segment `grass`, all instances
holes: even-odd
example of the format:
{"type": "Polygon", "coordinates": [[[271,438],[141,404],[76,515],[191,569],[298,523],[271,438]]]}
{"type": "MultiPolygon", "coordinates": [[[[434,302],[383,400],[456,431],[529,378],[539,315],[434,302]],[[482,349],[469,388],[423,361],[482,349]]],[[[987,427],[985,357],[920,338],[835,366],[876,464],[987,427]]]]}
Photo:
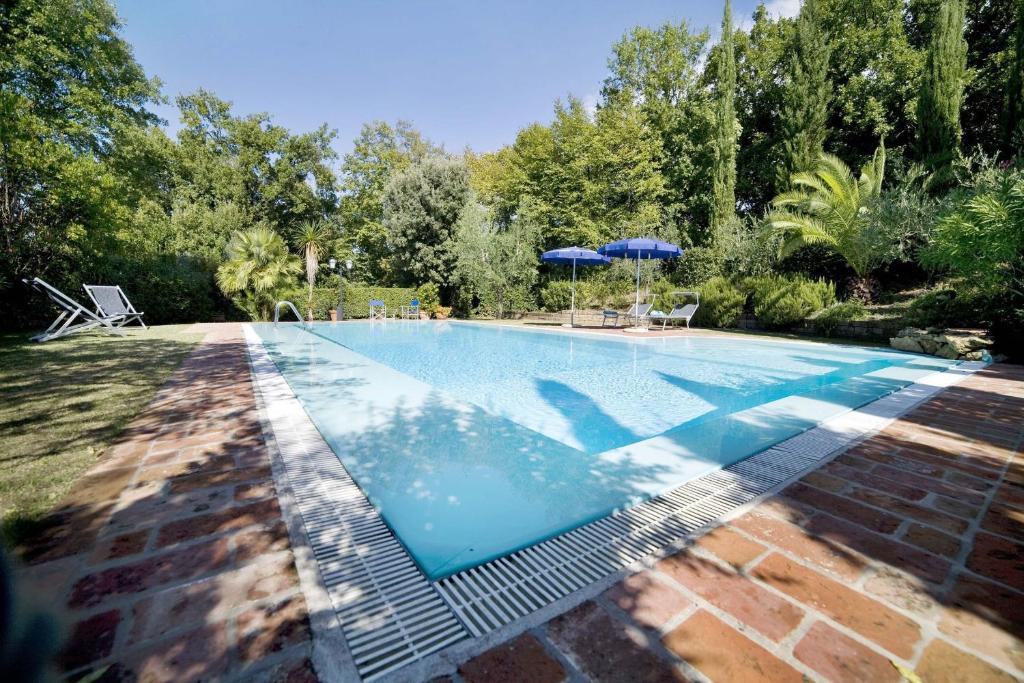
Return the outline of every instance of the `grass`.
{"type": "Polygon", "coordinates": [[[85,334],[40,344],[28,341],[25,334],[0,336],[0,534],[8,543],[15,544],[33,529],[37,521],[69,492],[76,478],[98,461],[105,449],[150,399],[202,336],[186,332],[188,325],[131,328],[123,338],[102,334],[85,334]]]}

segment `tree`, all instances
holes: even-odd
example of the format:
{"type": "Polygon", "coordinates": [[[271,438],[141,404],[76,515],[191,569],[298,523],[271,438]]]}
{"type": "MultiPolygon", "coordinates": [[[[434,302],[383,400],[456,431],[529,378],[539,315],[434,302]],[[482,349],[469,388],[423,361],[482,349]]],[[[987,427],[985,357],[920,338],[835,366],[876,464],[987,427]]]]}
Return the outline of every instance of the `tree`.
{"type": "Polygon", "coordinates": [[[467,201],[469,193],[468,173],[463,160],[431,157],[424,160],[393,177],[385,189],[383,207],[384,223],[389,232],[389,243],[394,252],[396,280],[402,284],[415,286],[432,281],[441,288],[443,299],[448,300],[451,296],[452,274],[456,258],[454,248],[456,224],[467,201]]]}
{"type": "Polygon", "coordinates": [[[217,270],[217,283],[225,294],[235,295],[235,303],[254,319],[268,320],[280,293],[292,285],[301,268],[296,257],[289,253],[284,240],[267,225],[260,225],[250,230],[235,232],[227,248],[227,259],[217,270]]]}
{"type": "Polygon", "coordinates": [[[932,34],[926,60],[917,107],[918,131],[918,153],[921,158],[936,163],[949,160],[958,154],[962,135],[960,116],[966,73],[967,46],[963,36],[965,16],[964,0],[943,0],[932,28],[932,34]]]}
{"type": "Polygon", "coordinates": [[[831,89],[829,74],[830,47],[828,37],[823,30],[818,0],[805,0],[796,23],[793,41],[793,52],[789,64],[789,81],[786,87],[784,105],[781,116],[785,139],[786,164],[784,168],[785,178],[797,172],[811,170],[824,150],[824,145],[828,132],[828,118],[831,89]]]}
{"type": "Polygon", "coordinates": [[[780,257],[786,257],[805,247],[820,245],[837,252],[852,268],[857,278],[853,290],[860,298],[871,299],[874,287],[869,278],[884,251],[880,249],[873,231],[869,211],[872,202],[880,195],[885,165],[885,145],[878,147],[872,160],[863,167],[859,178],[855,177],[850,168],[835,156],[823,154],[814,172],[798,172],[792,176],[790,182],[793,189],[777,196],[773,202],[774,209],[766,219],[763,238],[780,238],[780,257]]]}
{"type": "Polygon", "coordinates": [[[394,176],[430,156],[441,155],[443,151],[424,138],[409,122],[399,121],[393,125],[382,121],[376,121],[363,125],[351,152],[345,155],[341,169],[339,216],[344,229],[343,240],[355,256],[353,274],[355,278],[385,284],[393,280],[393,266],[387,228],[384,224],[384,194],[388,183],[394,176]]]}
{"type": "Polygon", "coordinates": [[[615,104],[634,103],[645,119],[644,127],[659,138],[661,151],[657,164],[666,191],[659,200],[667,224],[685,241],[699,243],[707,240],[712,206],[712,188],[711,173],[714,151],[711,144],[714,116],[711,98],[702,74],[710,38],[707,31],[696,33],[684,21],[677,24],[667,23],[655,29],[635,27],[613,46],[602,94],[602,108],[615,104]]]}
{"type": "Polygon", "coordinates": [[[1024,152],[1024,2],[1017,1],[1017,13],[1014,18],[1015,26],[1012,51],[1006,84],[1006,91],[1003,120],[1003,129],[1004,149],[1011,154],[1021,156],[1024,152]]]}
{"type": "Polygon", "coordinates": [[[333,231],[325,221],[310,221],[299,226],[294,235],[294,244],[302,254],[305,264],[305,270],[308,286],[308,319],[313,320],[312,304],[313,291],[321,257],[329,247],[333,231]]]}
{"type": "Polygon", "coordinates": [[[735,195],[736,177],[736,151],[737,127],[735,109],[736,72],[732,17],[730,0],[726,0],[722,24],[722,37],[720,42],[715,85],[715,123],[713,183],[714,206],[711,223],[714,230],[726,225],[735,217],[736,203],[735,195]]]}
{"type": "Polygon", "coordinates": [[[130,216],[137,193],[128,186],[137,179],[114,161],[129,135],[157,120],[145,107],[158,96],[156,83],[147,79],[128,44],[119,36],[120,24],[112,7],[104,0],[19,0],[0,3],[0,255],[0,318],[18,319],[7,310],[22,301],[21,292],[10,291],[22,277],[41,276],[60,286],[78,287],[81,272],[89,270],[102,255],[115,248],[118,229],[130,216]]]}
{"type": "MultiPolygon", "coordinates": [[[[540,225],[531,206],[524,204],[505,228],[494,222],[492,213],[473,198],[468,203],[457,225],[457,277],[464,296],[478,299],[482,307],[493,312],[496,317],[502,318],[508,310],[529,310],[534,302],[532,291],[537,279],[538,253],[540,249],[540,225]]],[[[467,309],[473,302],[465,301],[467,309]]]]}

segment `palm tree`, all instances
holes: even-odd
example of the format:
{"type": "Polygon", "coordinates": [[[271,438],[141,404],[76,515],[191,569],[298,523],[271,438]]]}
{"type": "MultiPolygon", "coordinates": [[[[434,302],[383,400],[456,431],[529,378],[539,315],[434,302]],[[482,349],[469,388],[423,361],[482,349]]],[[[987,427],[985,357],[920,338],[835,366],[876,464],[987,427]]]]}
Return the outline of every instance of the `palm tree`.
{"type": "Polygon", "coordinates": [[[303,255],[305,262],[305,269],[308,286],[308,319],[313,320],[312,304],[313,293],[320,257],[327,249],[331,234],[330,226],[325,221],[308,221],[299,226],[293,237],[295,244],[303,255]]]}
{"type": "Polygon", "coordinates": [[[857,178],[845,163],[833,155],[822,154],[814,171],[795,173],[790,180],[792,189],[776,196],[765,225],[764,236],[781,238],[779,257],[786,257],[804,247],[818,245],[827,247],[839,254],[852,267],[857,279],[852,289],[859,298],[870,299],[873,286],[869,276],[884,255],[871,228],[870,207],[881,191],[885,162],[885,149],[882,143],[857,178]]]}
{"type": "Polygon", "coordinates": [[[239,303],[253,318],[268,319],[278,293],[290,286],[300,271],[298,260],[290,254],[283,239],[270,228],[263,224],[249,230],[235,232],[227,248],[227,260],[218,269],[216,278],[219,286],[228,295],[239,294],[241,299],[239,303]]]}

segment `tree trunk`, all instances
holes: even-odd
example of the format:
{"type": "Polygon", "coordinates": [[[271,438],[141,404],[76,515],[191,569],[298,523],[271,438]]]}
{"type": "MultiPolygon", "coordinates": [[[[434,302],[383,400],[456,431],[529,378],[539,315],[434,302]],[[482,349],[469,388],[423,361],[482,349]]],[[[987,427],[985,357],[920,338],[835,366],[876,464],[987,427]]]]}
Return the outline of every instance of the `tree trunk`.
{"type": "Polygon", "coordinates": [[[856,298],[867,304],[876,300],[879,295],[881,290],[880,283],[874,278],[869,276],[865,277],[860,277],[854,276],[849,279],[846,284],[846,292],[847,298],[856,298]]]}

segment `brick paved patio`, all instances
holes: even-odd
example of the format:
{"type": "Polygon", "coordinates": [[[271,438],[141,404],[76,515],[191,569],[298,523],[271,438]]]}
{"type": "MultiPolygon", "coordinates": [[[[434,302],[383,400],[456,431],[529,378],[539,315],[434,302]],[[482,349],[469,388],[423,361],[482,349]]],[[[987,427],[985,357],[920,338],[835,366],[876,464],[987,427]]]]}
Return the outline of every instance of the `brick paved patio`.
{"type": "MultiPolygon", "coordinates": [[[[734,681],[901,679],[895,662],[927,681],[1009,681],[1024,678],[1024,467],[1020,455],[1024,426],[1024,367],[1001,365],[970,377],[750,512],[704,536],[694,547],[628,578],[599,597],[464,663],[450,678],[463,681],[682,680],[693,678],[734,681]]],[[[238,326],[208,326],[209,334],[101,462],[82,479],[54,517],[53,527],[25,552],[29,568],[22,578],[68,605],[72,639],[61,660],[70,680],[107,665],[105,680],[314,680],[309,622],[271,478],[238,326]]]]}
{"type": "Polygon", "coordinates": [[[67,606],[70,641],[60,660],[71,681],[91,671],[108,666],[101,680],[179,681],[206,680],[316,680],[308,659],[311,643],[305,603],[299,587],[286,529],[280,515],[249,376],[244,342],[238,325],[204,326],[209,334],[97,465],[82,478],[54,515],[46,533],[24,551],[28,571],[19,572],[23,584],[54,604],[54,597],[67,606]]]}
{"type": "Polygon", "coordinates": [[[603,595],[462,664],[457,677],[469,682],[558,681],[579,677],[601,681],[681,681],[702,676],[715,681],[900,681],[899,665],[913,671],[925,682],[1024,680],[1024,462],[1020,453],[1024,427],[1024,367],[1001,365],[987,369],[943,393],[751,511],[704,536],[693,547],[619,583],[603,595]]]}

